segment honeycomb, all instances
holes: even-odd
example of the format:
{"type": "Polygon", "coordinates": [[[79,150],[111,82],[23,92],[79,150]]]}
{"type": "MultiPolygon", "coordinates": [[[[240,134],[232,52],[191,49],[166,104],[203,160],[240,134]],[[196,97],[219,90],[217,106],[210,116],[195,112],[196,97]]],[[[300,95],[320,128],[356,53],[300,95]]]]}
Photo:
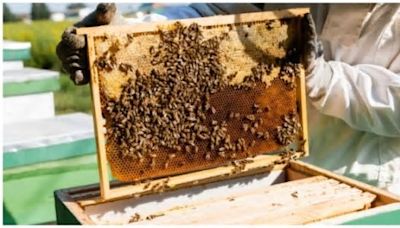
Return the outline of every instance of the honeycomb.
{"type": "Polygon", "coordinates": [[[280,151],[302,139],[302,130],[299,121],[299,111],[298,92],[299,76],[302,66],[299,62],[301,53],[299,33],[301,26],[301,17],[276,20],[271,20],[213,26],[201,26],[195,23],[183,25],[178,22],[172,25],[162,27],[152,32],[111,35],[105,34],[94,38],[97,74],[99,79],[101,104],[102,115],[105,120],[106,154],[113,176],[120,181],[131,182],[184,173],[225,165],[233,161],[261,154],[280,151]]]}

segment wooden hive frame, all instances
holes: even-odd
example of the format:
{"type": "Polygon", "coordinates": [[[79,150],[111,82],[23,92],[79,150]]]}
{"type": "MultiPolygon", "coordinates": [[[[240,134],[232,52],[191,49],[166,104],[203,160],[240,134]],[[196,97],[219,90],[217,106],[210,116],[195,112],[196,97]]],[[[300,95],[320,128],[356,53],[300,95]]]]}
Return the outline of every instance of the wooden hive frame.
{"type": "MultiPolygon", "coordinates": [[[[91,80],[90,82],[93,108],[95,132],[97,145],[97,156],[100,184],[100,197],[94,197],[90,199],[86,199],[81,203],[84,205],[89,205],[134,195],[139,193],[143,195],[143,184],[134,185],[126,184],[119,184],[115,187],[111,188],[110,183],[105,145],[106,143],[103,126],[104,122],[101,111],[99,80],[97,69],[95,66],[95,37],[103,35],[106,32],[110,34],[139,33],[156,31],[160,25],[167,25],[175,23],[177,21],[168,21],[160,23],[149,23],[132,26],[104,26],[89,28],[81,28],[77,30],[77,34],[85,35],[88,46],[88,52],[91,80]]],[[[270,12],[250,13],[234,15],[209,17],[205,18],[180,20],[179,22],[185,25],[195,22],[202,26],[209,26],[235,24],[295,17],[301,17],[310,12],[305,8],[270,12]]],[[[227,165],[227,166],[204,170],[194,172],[170,177],[168,184],[171,190],[178,186],[196,183],[215,181],[219,179],[227,179],[226,175],[232,171],[233,165],[227,165]]],[[[308,156],[308,139],[307,122],[306,103],[305,80],[304,72],[302,69],[300,76],[297,80],[298,86],[298,100],[301,104],[300,117],[300,121],[303,129],[302,136],[305,141],[302,152],[297,156],[308,156]]],[[[231,175],[229,178],[242,175],[249,175],[257,173],[269,171],[273,168],[281,168],[284,166],[279,166],[271,167],[271,164],[282,159],[280,155],[271,154],[269,155],[260,155],[250,159],[255,161],[247,166],[245,170],[239,174],[231,175]]],[[[151,181],[152,185],[165,181],[166,178],[160,178],[155,180],[151,181]]]]}

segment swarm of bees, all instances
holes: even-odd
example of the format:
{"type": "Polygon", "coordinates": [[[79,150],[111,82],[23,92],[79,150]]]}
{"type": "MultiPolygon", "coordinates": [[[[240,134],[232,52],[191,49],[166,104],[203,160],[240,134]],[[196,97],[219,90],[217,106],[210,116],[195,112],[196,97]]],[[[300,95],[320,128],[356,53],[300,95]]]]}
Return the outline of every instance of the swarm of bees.
{"type": "MultiPolygon", "coordinates": [[[[195,154],[202,153],[205,160],[209,160],[217,158],[225,158],[236,159],[237,153],[244,152],[249,148],[256,146],[256,140],[275,140],[266,129],[260,129],[263,124],[263,119],[258,115],[270,111],[270,107],[254,103],[251,114],[243,114],[231,111],[223,122],[211,119],[219,110],[210,103],[210,96],[228,87],[247,90],[253,88],[259,83],[263,83],[268,87],[272,81],[263,81],[261,76],[271,74],[274,64],[260,63],[252,69],[251,74],[245,77],[242,83],[234,85],[229,84],[229,78],[223,77],[225,70],[219,59],[219,45],[222,40],[226,39],[227,35],[216,36],[205,40],[199,26],[196,22],[186,27],[177,22],[172,30],[160,31],[160,44],[149,48],[153,69],[147,73],[134,68],[128,63],[117,64],[115,56],[109,52],[95,61],[96,66],[102,70],[108,71],[112,69],[117,69],[131,78],[123,86],[120,97],[116,99],[102,96],[102,107],[103,115],[107,121],[106,140],[112,140],[119,148],[120,157],[143,163],[147,162],[150,169],[155,169],[158,156],[155,151],[163,150],[169,153],[163,166],[166,170],[178,154],[183,155],[189,160],[194,159],[195,154]],[[227,123],[231,120],[240,120],[242,124],[242,130],[254,136],[250,141],[240,137],[234,140],[229,133],[227,123]],[[206,150],[201,150],[199,142],[206,146],[206,150]],[[156,70],[159,65],[164,70],[156,70]]],[[[284,117],[285,123],[277,129],[277,139],[282,146],[293,142],[300,129],[298,122],[294,122],[294,115],[284,117]]],[[[294,78],[298,73],[296,66],[281,68],[282,74],[281,79],[290,85],[294,84],[294,78]]],[[[238,170],[244,169],[240,164],[238,170]]]]}
{"type": "Polygon", "coordinates": [[[296,78],[298,74],[299,76],[300,69],[299,64],[298,64],[289,63],[283,66],[282,65],[279,75],[280,79],[282,79],[291,89],[295,88],[296,84],[296,78]]]}
{"type": "Polygon", "coordinates": [[[246,169],[246,164],[254,162],[251,160],[247,160],[243,159],[245,160],[236,160],[231,162],[232,166],[233,164],[233,169],[231,170],[231,174],[234,174],[239,173],[246,169]]]}
{"type": "MultiPolygon", "coordinates": [[[[149,52],[152,57],[152,65],[161,65],[165,68],[165,72],[151,71],[149,75],[143,75],[139,70],[135,71],[136,77],[135,81],[131,80],[124,86],[119,101],[109,100],[106,105],[104,115],[110,117],[112,126],[108,128],[107,137],[112,138],[122,147],[121,153],[123,157],[127,156],[141,161],[144,156],[149,156],[150,152],[162,147],[189,154],[198,152],[199,149],[195,142],[199,140],[210,140],[210,149],[222,152],[222,143],[229,143],[226,132],[226,124],[206,120],[206,113],[215,114],[216,108],[211,106],[209,102],[211,95],[228,84],[222,79],[223,69],[218,62],[218,39],[203,40],[197,24],[192,24],[186,28],[177,23],[177,29],[161,33],[161,42],[158,47],[151,47],[149,52]]],[[[121,70],[125,72],[131,68],[125,65],[120,65],[121,70]]],[[[151,157],[153,161],[157,157],[151,157]]],[[[155,162],[149,162],[151,166],[155,162]]]]}
{"type": "Polygon", "coordinates": [[[288,114],[283,117],[284,123],[280,126],[278,126],[276,130],[277,132],[277,138],[279,143],[286,146],[294,142],[301,129],[301,125],[296,115],[292,113],[288,114]]]}

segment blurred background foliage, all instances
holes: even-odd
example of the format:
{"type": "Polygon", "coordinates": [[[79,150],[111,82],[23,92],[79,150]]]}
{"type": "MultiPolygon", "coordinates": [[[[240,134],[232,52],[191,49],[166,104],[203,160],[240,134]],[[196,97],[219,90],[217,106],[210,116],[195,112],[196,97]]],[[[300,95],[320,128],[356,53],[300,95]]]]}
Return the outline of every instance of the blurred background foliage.
{"type": "Polygon", "coordinates": [[[61,70],[61,64],[57,57],[55,52],[57,43],[59,42],[64,29],[73,24],[73,21],[66,21],[56,22],[48,20],[36,20],[38,21],[33,21],[29,24],[22,22],[18,22],[4,23],[3,30],[3,39],[9,40],[31,42],[31,59],[25,61],[26,66],[45,69],[49,69],[58,71],[61,70]]]}
{"type": "MultiPolygon", "coordinates": [[[[3,30],[3,38],[9,40],[31,42],[31,59],[24,61],[25,66],[44,69],[48,69],[63,72],[60,61],[59,61],[55,51],[57,43],[60,41],[61,35],[65,28],[72,25],[73,21],[64,20],[66,21],[57,22],[48,20],[35,20],[29,24],[21,22],[14,22],[4,23],[3,30]]],[[[56,113],[85,112],[89,113],[91,111],[90,104],[90,93],[89,86],[75,86],[66,74],[62,73],[60,76],[60,83],[61,89],[55,93],[55,97],[56,113]]]]}

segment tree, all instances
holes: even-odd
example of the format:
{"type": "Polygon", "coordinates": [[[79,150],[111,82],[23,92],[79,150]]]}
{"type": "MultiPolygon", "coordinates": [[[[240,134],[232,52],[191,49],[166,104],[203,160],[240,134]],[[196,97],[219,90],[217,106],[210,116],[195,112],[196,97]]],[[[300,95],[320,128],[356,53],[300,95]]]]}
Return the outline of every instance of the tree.
{"type": "Polygon", "coordinates": [[[50,12],[46,4],[44,3],[32,3],[31,14],[31,19],[34,20],[38,20],[49,19],[50,17],[50,12]]]}
{"type": "Polygon", "coordinates": [[[72,3],[68,5],[67,8],[67,9],[72,10],[73,10],[79,9],[86,8],[86,4],[82,3],[72,3]]]}
{"type": "Polygon", "coordinates": [[[3,3],[3,22],[9,22],[18,21],[18,19],[11,11],[6,3],[3,3]]]}

